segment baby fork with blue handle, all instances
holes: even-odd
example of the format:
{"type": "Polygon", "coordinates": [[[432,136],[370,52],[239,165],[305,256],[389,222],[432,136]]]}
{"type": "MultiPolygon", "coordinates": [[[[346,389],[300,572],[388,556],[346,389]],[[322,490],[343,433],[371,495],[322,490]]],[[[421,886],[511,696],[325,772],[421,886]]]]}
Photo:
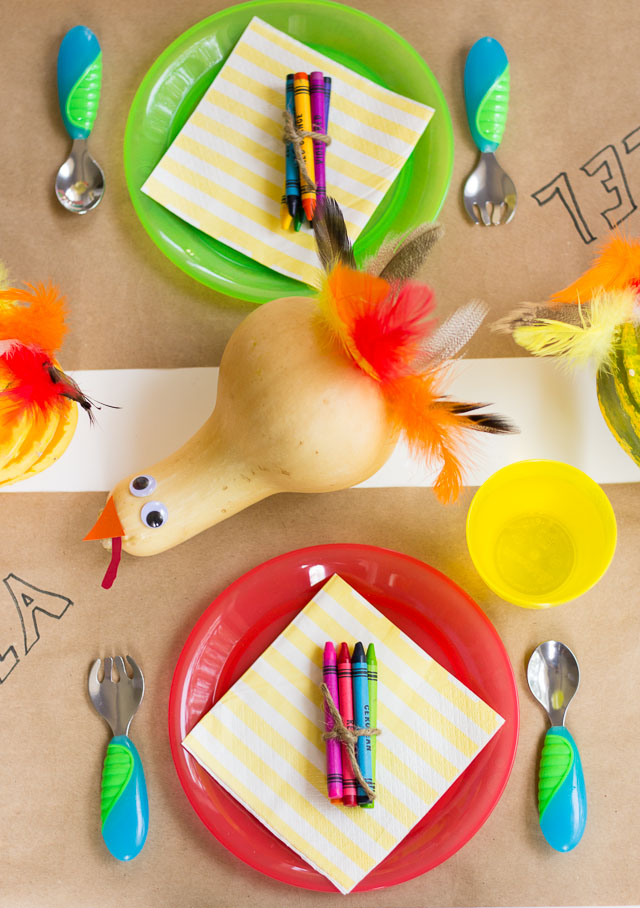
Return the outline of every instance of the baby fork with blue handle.
{"type": "Polygon", "coordinates": [[[548,713],[551,724],[545,738],[540,762],[538,794],[540,825],[545,838],[554,849],[563,852],[571,851],[579,842],[585,829],[587,814],[586,790],[580,756],[573,738],[564,726],[566,711],[579,685],[579,668],[575,656],[565,644],[554,641],[548,641],[539,645],[533,653],[527,666],[527,680],[532,693],[548,713]]]}
{"type": "Polygon", "coordinates": [[[104,679],[101,683],[98,678],[101,660],[96,660],[90,669],[88,685],[91,702],[97,711],[108,723],[114,735],[108,745],[102,773],[101,808],[102,834],[107,847],[114,857],[122,861],[131,860],[141,851],[146,839],[149,820],[148,799],[143,767],[138,753],[128,734],[131,721],[144,696],[144,680],[140,668],[130,656],[126,657],[133,674],[131,679],[128,675],[123,658],[118,656],[115,660],[110,657],[104,659],[104,679]],[[119,677],[117,682],[113,677],[114,661],[119,677]]]}
{"type": "Polygon", "coordinates": [[[492,37],[483,37],[472,46],[467,57],[464,74],[464,91],[468,122],[473,139],[481,154],[478,165],[468,178],[463,190],[464,204],[469,215],[475,223],[491,226],[509,223],[514,215],[517,203],[517,195],[514,183],[496,161],[495,152],[501,142],[506,124],[510,87],[509,63],[505,52],[500,43],[492,37]]]}
{"type": "Polygon", "coordinates": [[[56,179],[55,188],[57,198],[66,209],[75,213],[83,214],[93,209],[100,201],[104,192],[104,176],[101,168],[88,152],[87,144],[97,113],[100,95],[102,75],[102,55],[99,43],[94,33],[84,26],[76,26],[65,35],[61,43],[58,56],[57,75],[60,110],[65,127],[73,141],[71,154],[59,169],[56,179]]]}

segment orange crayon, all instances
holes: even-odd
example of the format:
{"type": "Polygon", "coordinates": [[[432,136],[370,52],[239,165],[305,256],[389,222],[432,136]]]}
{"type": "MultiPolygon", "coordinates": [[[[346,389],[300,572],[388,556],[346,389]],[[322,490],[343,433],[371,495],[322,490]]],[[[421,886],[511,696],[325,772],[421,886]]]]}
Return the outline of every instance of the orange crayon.
{"type": "MultiPolygon", "coordinates": [[[[309,80],[307,73],[295,73],[294,78],[294,98],[296,127],[298,131],[312,131],[312,125],[309,80]]],[[[312,222],[316,203],[316,191],[307,183],[301,171],[300,176],[300,182],[302,205],[308,221],[312,222]]],[[[311,138],[307,137],[302,140],[301,149],[303,158],[309,176],[315,184],[315,172],[313,142],[311,138]]]]}

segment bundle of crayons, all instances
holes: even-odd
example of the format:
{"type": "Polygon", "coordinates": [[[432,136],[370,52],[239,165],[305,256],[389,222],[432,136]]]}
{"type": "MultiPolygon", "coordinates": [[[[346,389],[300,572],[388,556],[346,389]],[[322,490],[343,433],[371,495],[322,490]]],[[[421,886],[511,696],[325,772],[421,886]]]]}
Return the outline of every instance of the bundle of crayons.
{"type": "MultiPolygon", "coordinates": [[[[311,224],[318,201],[326,195],[325,154],[325,142],[306,137],[301,140],[300,149],[308,175],[315,186],[309,184],[299,167],[293,142],[286,143],[285,190],[281,206],[281,228],[299,230],[304,218],[311,224]]],[[[312,132],[327,135],[331,90],[331,78],[324,76],[322,72],[313,72],[308,75],[304,73],[288,74],[286,78],[286,109],[293,119],[297,132],[312,132]]]]}
{"type": "MultiPolygon", "coordinates": [[[[369,644],[366,655],[361,641],[355,644],[352,657],[346,643],[341,643],[338,655],[332,642],[327,642],[324,647],[323,666],[323,679],[347,729],[374,729],[377,721],[377,663],[374,645],[369,644]]],[[[349,806],[373,807],[374,803],[356,780],[345,744],[334,740],[326,740],[328,796],[332,802],[349,806]]],[[[371,789],[375,789],[376,736],[363,735],[358,737],[356,753],[358,766],[363,777],[371,789]]],[[[332,719],[325,707],[325,730],[329,732],[335,727],[332,719]]]]}

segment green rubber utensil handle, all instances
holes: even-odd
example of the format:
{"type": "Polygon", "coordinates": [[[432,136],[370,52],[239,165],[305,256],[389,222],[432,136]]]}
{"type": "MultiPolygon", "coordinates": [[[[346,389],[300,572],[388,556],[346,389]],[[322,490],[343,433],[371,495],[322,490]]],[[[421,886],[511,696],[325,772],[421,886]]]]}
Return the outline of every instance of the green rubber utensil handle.
{"type": "Polygon", "coordinates": [[[464,91],[468,122],[474,142],[481,152],[494,152],[501,142],[506,124],[510,91],[510,76],[508,59],[504,50],[496,39],[489,37],[483,37],[472,46],[467,57],[464,74],[464,91]]]}
{"type": "Polygon", "coordinates": [[[129,861],[137,855],[145,844],[149,822],[148,798],[143,768],[138,752],[130,738],[125,735],[113,736],[109,743],[103,766],[101,796],[101,809],[102,835],[108,849],[118,860],[129,861]]]}
{"type": "Polygon", "coordinates": [[[579,752],[571,735],[565,727],[552,727],[546,734],[540,762],[538,794],[540,821],[541,830],[549,843],[554,849],[563,852],[570,851],[579,843],[585,829],[587,816],[587,807],[585,783],[579,752]]]}
{"type": "Polygon", "coordinates": [[[87,138],[92,130],[97,113],[100,96],[102,77],[102,52],[97,38],[91,30],[83,26],[76,26],[67,33],[61,43],[58,56],[57,73],[59,102],[62,118],[68,133],[72,139],[87,138]]]}

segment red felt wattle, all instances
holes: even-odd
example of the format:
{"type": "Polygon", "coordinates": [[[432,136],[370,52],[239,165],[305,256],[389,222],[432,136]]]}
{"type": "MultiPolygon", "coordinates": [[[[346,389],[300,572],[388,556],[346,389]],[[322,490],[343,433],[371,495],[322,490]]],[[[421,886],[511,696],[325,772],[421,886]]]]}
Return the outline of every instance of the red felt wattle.
{"type": "Polygon", "coordinates": [[[110,589],[116,578],[121,558],[122,550],[122,537],[114,537],[112,540],[112,550],[110,562],[107,569],[101,585],[105,589],[110,589]]]}

